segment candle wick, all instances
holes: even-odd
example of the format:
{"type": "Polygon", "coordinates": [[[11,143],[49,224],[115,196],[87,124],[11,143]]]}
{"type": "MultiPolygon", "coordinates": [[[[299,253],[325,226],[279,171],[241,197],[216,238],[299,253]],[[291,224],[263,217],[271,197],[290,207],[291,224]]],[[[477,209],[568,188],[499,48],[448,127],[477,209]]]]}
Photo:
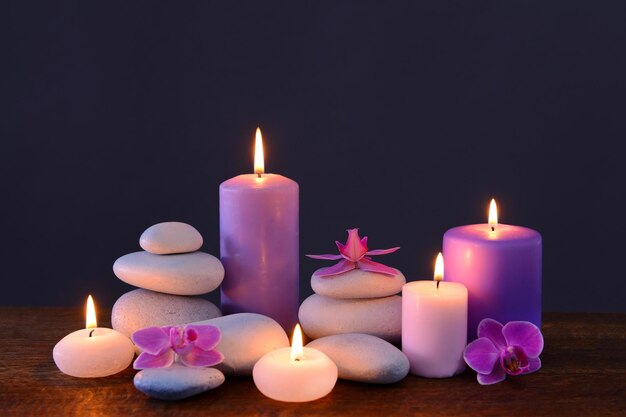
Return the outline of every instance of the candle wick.
{"type": "Polygon", "coordinates": [[[436,282],[436,287],[438,292],[440,282],[438,279],[436,282]]]}
{"type": "Polygon", "coordinates": [[[495,231],[495,227],[493,226],[491,226],[491,230],[494,231],[495,231]]]}
{"type": "Polygon", "coordinates": [[[89,334],[89,337],[92,337],[93,333],[95,330],[96,329],[92,329],[89,334]]]}
{"type": "Polygon", "coordinates": [[[262,178],[262,174],[261,173],[257,173],[258,177],[258,178],[262,178]]]}

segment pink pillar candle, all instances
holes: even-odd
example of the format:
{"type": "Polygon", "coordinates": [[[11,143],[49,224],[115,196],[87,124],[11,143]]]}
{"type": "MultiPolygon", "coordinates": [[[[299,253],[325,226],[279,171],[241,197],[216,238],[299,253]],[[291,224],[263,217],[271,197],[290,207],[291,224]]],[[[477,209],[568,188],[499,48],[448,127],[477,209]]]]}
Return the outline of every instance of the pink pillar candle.
{"type": "MultiPolygon", "coordinates": [[[[247,312],[263,314],[276,320],[288,332],[296,325],[299,301],[299,185],[292,180],[280,175],[263,173],[263,166],[255,168],[257,174],[241,175],[223,182],[220,186],[220,252],[225,274],[221,289],[221,305],[224,314],[247,312]]],[[[260,139],[260,130],[256,135],[260,139]]]]}
{"type": "Polygon", "coordinates": [[[443,378],[452,376],[461,372],[465,369],[463,354],[467,339],[467,307],[468,293],[466,288],[462,284],[447,282],[441,282],[438,288],[435,281],[416,281],[405,284],[402,289],[402,350],[409,360],[411,374],[431,378],[443,378]]]}

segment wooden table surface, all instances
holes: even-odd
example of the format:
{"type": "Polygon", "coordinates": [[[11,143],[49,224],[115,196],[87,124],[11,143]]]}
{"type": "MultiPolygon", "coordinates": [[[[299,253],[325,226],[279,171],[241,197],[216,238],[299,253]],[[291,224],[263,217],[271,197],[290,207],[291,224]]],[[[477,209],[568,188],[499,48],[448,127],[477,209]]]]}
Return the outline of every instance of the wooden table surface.
{"type": "Polygon", "coordinates": [[[333,392],[325,398],[311,403],[291,404],[272,401],[256,390],[251,378],[230,378],[218,389],[179,402],[166,402],[150,399],[135,389],[131,381],[135,373],[131,368],[114,376],[96,379],[79,379],[60,374],[52,359],[52,348],[66,334],[83,326],[82,312],[78,309],[60,308],[0,308],[0,335],[3,352],[0,361],[0,416],[74,416],[214,416],[219,417],[253,415],[281,416],[286,415],[404,415],[442,416],[446,415],[515,416],[626,416],[626,314],[546,313],[544,319],[545,348],[542,356],[543,368],[535,374],[512,378],[493,386],[480,386],[470,370],[457,377],[439,380],[410,376],[398,383],[386,386],[339,381],[333,392]]]}

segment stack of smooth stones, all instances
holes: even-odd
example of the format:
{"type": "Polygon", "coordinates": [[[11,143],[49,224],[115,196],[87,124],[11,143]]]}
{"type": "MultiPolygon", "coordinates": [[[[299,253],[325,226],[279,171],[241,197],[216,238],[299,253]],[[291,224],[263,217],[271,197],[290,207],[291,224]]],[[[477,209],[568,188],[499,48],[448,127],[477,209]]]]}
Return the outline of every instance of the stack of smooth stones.
{"type": "Polygon", "coordinates": [[[140,237],[140,247],[145,250],[128,254],[117,259],[113,266],[114,273],[121,280],[139,288],[122,295],[113,306],[111,321],[114,329],[130,337],[132,333],[142,328],[154,326],[179,325],[192,322],[210,319],[221,316],[220,309],[209,301],[196,296],[208,293],[218,288],[224,277],[224,269],[219,259],[207,253],[198,251],[204,242],[201,234],[191,225],[179,222],[164,222],[149,227],[140,237]]]}
{"type": "Polygon", "coordinates": [[[210,324],[219,328],[221,332],[221,339],[216,349],[224,355],[224,361],[214,368],[186,367],[176,363],[167,368],[144,369],[135,375],[134,382],[137,389],[154,398],[169,400],[179,400],[219,387],[225,380],[225,375],[250,376],[254,365],[259,358],[270,351],[289,346],[289,339],[280,325],[270,318],[259,314],[245,313],[222,316],[219,308],[209,301],[196,296],[216,290],[224,279],[224,269],[219,259],[209,254],[198,251],[203,243],[203,238],[195,228],[187,224],[178,222],[164,222],[150,227],[140,237],[140,247],[145,250],[123,256],[116,261],[113,267],[115,275],[123,281],[139,288],[122,295],[113,306],[111,321],[113,328],[128,336],[140,329],[152,326],[177,326],[194,322],[198,324],[210,324]]]}
{"type": "Polygon", "coordinates": [[[363,382],[378,383],[392,383],[401,380],[408,374],[409,368],[408,358],[392,343],[399,344],[401,336],[402,297],[397,295],[407,280],[400,271],[393,275],[365,271],[357,269],[331,276],[319,276],[323,269],[316,270],[311,279],[311,286],[315,293],[306,299],[299,308],[299,320],[304,332],[312,339],[317,339],[307,345],[325,353],[336,363],[339,371],[339,378],[363,382]]]}

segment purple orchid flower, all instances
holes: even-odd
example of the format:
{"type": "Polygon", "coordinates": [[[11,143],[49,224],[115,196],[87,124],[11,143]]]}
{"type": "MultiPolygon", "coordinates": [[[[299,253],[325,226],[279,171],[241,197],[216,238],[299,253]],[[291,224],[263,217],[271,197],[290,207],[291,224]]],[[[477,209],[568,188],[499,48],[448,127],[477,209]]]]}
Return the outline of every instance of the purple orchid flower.
{"type": "Polygon", "coordinates": [[[377,262],[372,261],[370,256],[388,254],[397,251],[399,247],[387,249],[368,250],[367,244],[368,236],[361,239],[358,233],[358,228],[347,230],[348,234],[348,239],[344,245],[338,241],[335,242],[339,250],[340,254],[306,255],[306,256],[313,259],[332,260],[340,260],[340,262],[330,267],[325,268],[318,273],[319,276],[324,277],[336,275],[355,269],[360,269],[365,271],[374,272],[390,275],[397,275],[400,271],[377,262]]]}
{"type": "Polygon", "coordinates": [[[133,365],[134,369],[159,368],[169,367],[175,360],[177,356],[184,365],[192,367],[210,367],[222,362],[224,358],[222,354],[215,349],[221,338],[221,331],[217,327],[210,325],[190,325],[175,327],[169,326],[144,328],[133,333],[131,337],[134,343],[143,351],[135,361],[133,365]]]}
{"type": "Polygon", "coordinates": [[[541,366],[539,356],[543,349],[544,343],[543,337],[539,329],[534,324],[524,321],[512,321],[503,326],[500,322],[489,318],[481,321],[478,327],[478,338],[466,346],[464,353],[464,358],[467,364],[478,373],[477,378],[480,385],[490,385],[503,381],[507,374],[512,375],[528,374],[537,371],[541,366]]]}

